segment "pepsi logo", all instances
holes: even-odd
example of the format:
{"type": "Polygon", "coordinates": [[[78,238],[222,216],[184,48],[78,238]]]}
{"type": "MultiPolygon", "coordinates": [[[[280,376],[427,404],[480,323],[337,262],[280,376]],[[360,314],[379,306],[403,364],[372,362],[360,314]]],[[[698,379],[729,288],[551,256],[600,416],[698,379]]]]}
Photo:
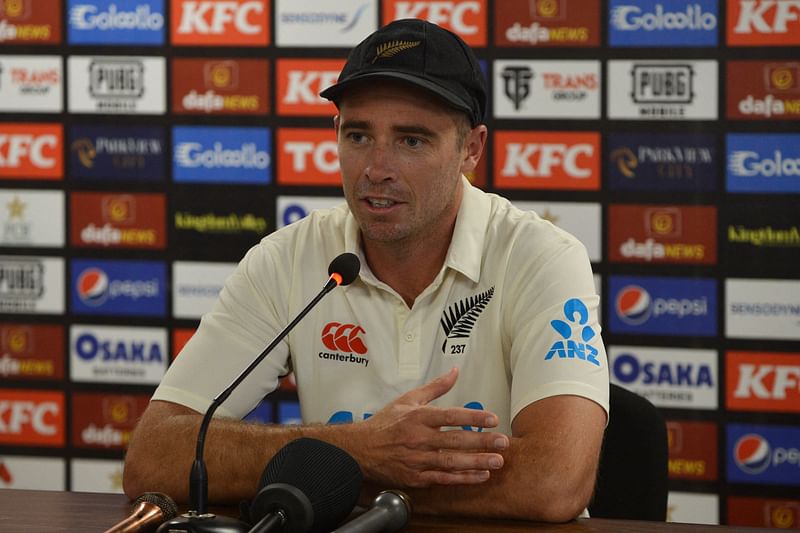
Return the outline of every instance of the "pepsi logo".
{"type": "Polygon", "coordinates": [[[105,272],[97,268],[92,267],[84,270],[79,276],[77,282],[77,290],[79,298],[86,304],[92,306],[98,306],[105,302],[108,296],[109,282],[108,277],[105,272]]]}
{"type": "Polygon", "coordinates": [[[651,295],[643,288],[636,285],[627,285],[618,293],[615,304],[617,316],[624,322],[631,325],[640,325],[647,321],[651,313],[651,295]]]}
{"type": "Polygon", "coordinates": [[[772,454],[769,443],[762,436],[750,433],[743,436],[737,441],[734,447],[734,461],[741,470],[750,474],[758,474],[764,471],[770,466],[772,454]]]}

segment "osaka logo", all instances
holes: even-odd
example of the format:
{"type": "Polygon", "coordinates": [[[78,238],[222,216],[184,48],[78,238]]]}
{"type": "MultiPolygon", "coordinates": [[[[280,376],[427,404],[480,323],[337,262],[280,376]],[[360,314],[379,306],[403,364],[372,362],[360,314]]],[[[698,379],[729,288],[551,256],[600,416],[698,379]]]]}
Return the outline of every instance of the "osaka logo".
{"type": "Polygon", "coordinates": [[[588,309],[580,299],[573,298],[566,302],[563,309],[566,320],[551,320],[551,326],[562,338],[553,343],[544,359],[549,361],[556,355],[562,359],[568,358],[573,359],[575,358],[586,361],[599,367],[601,364],[597,357],[599,350],[587,343],[597,335],[587,323],[589,318],[588,309]],[[580,341],[573,340],[573,324],[580,332],[580,341]]]}
{"type": "Polygon", "coordinates": [[[767,440],[759,435],[750,433],[743,436],[737,441],[734,447],[734,460],[737,466],[743,471],[750,474],[759,474],[768,468],[771,463],[771,451],[770,446],[767,440]]]}
{"type": "Polygon", "coordinates": [[[616,300],[616,312],[619,318],[624,322],[631,325],[640,325],[647,321],[651,313],[651,298],[648,292],[642,287],[635,285],[627,285],[618,294],[616,300]]]}
{"type": "Polygon", "coordinates": [[[108,296],[109,283],[108,278],[105,272],[97,268],[92,267],[85,270],[79,275],[77,282],[77,287],[78,295],[85,304],[92,306],[98,306],[105,302],[108,296]]]}

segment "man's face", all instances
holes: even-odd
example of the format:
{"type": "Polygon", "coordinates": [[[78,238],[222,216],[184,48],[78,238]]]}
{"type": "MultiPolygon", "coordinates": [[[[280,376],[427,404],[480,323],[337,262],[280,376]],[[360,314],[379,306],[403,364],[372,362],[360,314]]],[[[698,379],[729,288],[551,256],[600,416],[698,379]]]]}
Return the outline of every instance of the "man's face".
{"type": "Polygon", "coordinates": [[[390,243],[412,243],[434,235],[449,234],[455,221],[462,193],[460,175],[473,169],[479,158],[485,136],[484,126],[477,157],[470,150],[475,151],[474,130],[462,125],[462,138],[467,130],[466,139],[459,139],[459,113],[444,106],[430,93],[406,85],[388,82],[366,82],[349,91],[342,99],[339,106],[340,113],[336,121],[339,155],[345,198],[358,223],[366,246],[371,242],[390,243]]]}

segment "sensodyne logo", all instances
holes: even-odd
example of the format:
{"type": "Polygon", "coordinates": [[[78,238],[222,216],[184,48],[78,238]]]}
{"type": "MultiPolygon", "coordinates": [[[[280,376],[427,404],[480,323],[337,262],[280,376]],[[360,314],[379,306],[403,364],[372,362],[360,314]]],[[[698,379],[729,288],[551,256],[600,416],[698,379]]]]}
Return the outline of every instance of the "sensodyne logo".
{"type": "Polygon", "coordinates": [[[282,24],[325,25],[341,26],[339,33],[346,33],[352,30],[358,23],[365,10],[370,7],[370,3],[365,3],[358,8],[350,19],[346,11],[326,11],[293,12],[281,13],[280,20],[282,24]]]}
{"type": "MultiPolygon", "coordinates": [[[[442,350],[444,354],[448,339],[467,339],[481,314],[491,300],[494,293],[494,286],[482,293],[468,297],[450,306],[447,310],[443,311],[443,315],[440,322],[445,335],[445,340],[442,345],[442,350]]],[[[460,344],[458,345],[451,345],[452,353],[463,353],[466,344],[460,344]]]]}
{"type": "Polygon", "coordinates": [[[588,343],[597,335],[588,323],[589,317],[588,307],[579,299],[573,297],[565,303],[563,309],[565,320],[557,319],[550,322],[551,326],[562,338],[555,341],[546,354],[544,360],[550,360],[557,355],[559,359],[579,359],[601,367],[601,363],[597,358],[598,350],[588,343]],[[578,340],[573,339],[573,334],[579,333],[578,340]]]}

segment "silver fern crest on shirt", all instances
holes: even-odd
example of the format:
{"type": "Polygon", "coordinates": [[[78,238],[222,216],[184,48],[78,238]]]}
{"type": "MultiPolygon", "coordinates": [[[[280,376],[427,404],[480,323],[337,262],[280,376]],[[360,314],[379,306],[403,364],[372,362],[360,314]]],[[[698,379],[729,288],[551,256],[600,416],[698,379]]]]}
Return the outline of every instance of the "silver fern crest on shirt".
{"type": "Polygon", "coordinates": [[[471,296],[453,304],[443,312],[442,318],[440,322],[445,334],[445,340],[441,349],[444,354],[448,339],[468,338],[481,313],[486,307],[492,298],[494,291],[494,287],[491,288],[482,293],[471,296]]]}

